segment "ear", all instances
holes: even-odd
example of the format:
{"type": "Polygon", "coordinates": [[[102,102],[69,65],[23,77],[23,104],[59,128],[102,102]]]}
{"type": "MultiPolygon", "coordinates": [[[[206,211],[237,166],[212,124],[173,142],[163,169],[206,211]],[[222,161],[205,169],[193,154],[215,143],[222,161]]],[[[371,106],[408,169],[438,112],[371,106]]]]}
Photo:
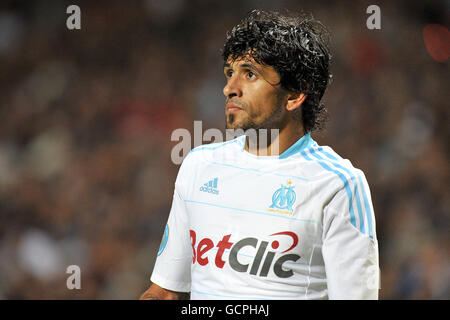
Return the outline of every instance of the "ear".
{"type": "Polygon", "coordinates": [[[306,94],[302,93],[292,93],[288,98],[286,106],[286,108],[288,111],[292,111],[300,107],[305,100],[307,96],[306,94]]]}
{"type": "Polygon", "coordinates": [[[300,107],[305,100],[307,96],[306,94],[297,92],[296,93],[292,93],[288,98],[286,106],[286,110],[291,111],[292,111],[300,107]]]}

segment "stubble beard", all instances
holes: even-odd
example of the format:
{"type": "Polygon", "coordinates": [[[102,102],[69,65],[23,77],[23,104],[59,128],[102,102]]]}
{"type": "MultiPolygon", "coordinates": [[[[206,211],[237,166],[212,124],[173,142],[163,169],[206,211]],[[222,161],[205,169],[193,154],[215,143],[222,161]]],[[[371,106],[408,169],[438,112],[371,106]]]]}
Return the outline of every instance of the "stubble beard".
{"type": "Polygon", "coordinates": [[[265,146],[270,146],[279,133],[287,124],[288,120],[285,113],[283,112],[284,108],[284,103],[280,96],[277,96],[276,106],[269,115],[264,118],[261,122],[257,123],[253,119],[257,117],[257,114],[249,112],[246,107],[243,112],[248,112],[248,117],[236,122],[235,116],[232,112],[226,116],[226,129],[234,131],[236,136],[238,130],[243,132],[248,138],[253,139],[252,141],[256,142],[257,146],[261,144],[265,146]]]}
{"type": "Polygon", "coordinates": [[[244,119],[240,121],[241,123],[236,122],[235,116],[232,112],[226,116],[226,129],[236,130],[240,129],[246,131],[250,129],[253,129],[257,131],[261,129],[271,130],[272,129],[283,129],[286,124],[286,118],[283,112],[284,103],[283,102],[282,95],[279,93],[277,96],[276,106],[269,115],[264,118],[259,124],[253,120],[258,115],[254,112],[250,112],[246,106],[242,112],[247,112],[248,118],[244,119]]]}

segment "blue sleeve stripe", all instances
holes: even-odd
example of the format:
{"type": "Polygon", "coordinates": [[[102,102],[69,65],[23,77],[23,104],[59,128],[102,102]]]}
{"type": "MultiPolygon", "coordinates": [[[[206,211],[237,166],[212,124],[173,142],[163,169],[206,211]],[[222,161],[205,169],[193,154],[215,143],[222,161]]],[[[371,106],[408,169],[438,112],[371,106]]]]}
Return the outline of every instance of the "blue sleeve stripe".
{"type": "Polygon", "coordinates": [[[341,160],[336,157],[325,151],[322,147],[318,147],[317,149],[330,159],[333,160],[337,161],[339,160],[341,160]]]}
{"type": "Polygon", "coordinates": [[[321,165],[327,171],[335,173],[341,180],[344,184],[344,187],[346,191],[349,201],[350,220],[352,225],[356,228],[357,228],[356,224],[356,220],[353,208],[352,193],[349,186],[348,181],[348,179],[340,172],[329,167],[325,162],[318,160],[314,160],[309,157],[308,156],[304,150],[300,151],[304,158],[309,161],[315,161],[321,165]]]}
{"type": "MultiPolygon", "coordinates": [[[[361,176],[358,172],[355,172],[356,176],[357,176],[362,193],[367,222],[368,226],[369,237],[373,239],[372,213],[372,212],[368,199],[367,195],[361,176]]],[[[317,150],[331,160],[337,161],[340,160],[336,157],[327,152],[321,147],[320,146],[317,150]]],[[[337,163],[331,161],[334,165],[341,168],[351,175],[350,171],[347,168],[343,167],[337,163]]],[[[360,219],[362,219],[361,216],[360,214],[360,219]]]]}
{"type": "Polygon", "coordinates": [[[358,191],[358,187],[356,179],[354,175],[346,168],[335,162],[330,161],[323,158],[316,152],[318,150],[311,148],[309,148],[309,150],[310,154],[319,160],[324,160],[331,164],[335,167],[342,170],[348,174],[353,184],[354,188],[354,192],[351,193],[355,195],[356,203],[359,215],[360,228],[359,229],[361,233],[365,234],[365,230],[363,214],[362,210],[361,203],[358,191]]]}
{"type": "Polygon", "coordinates": [[[363,182],[361,178],[361,175],[358,175],[358,177],[361,187],[363,194],[364,202],[366,213],[368,224],[369,234],[370,238],[374,239],[373,238],[373,234],[372,217],[373,212],[372,211],[366,194],[363,182]]]}

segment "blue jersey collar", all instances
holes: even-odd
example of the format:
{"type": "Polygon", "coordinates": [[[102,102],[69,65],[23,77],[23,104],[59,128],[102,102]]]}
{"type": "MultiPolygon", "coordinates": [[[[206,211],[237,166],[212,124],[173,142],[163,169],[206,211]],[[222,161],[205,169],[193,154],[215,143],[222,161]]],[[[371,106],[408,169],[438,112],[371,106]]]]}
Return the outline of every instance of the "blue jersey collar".
{"type": "Polygon", "coordinates": [[[310,147],[314,142],[310,134],[311,133],[307,133],[286,150],[280,155],[279,156],[280,159],[284,159],[289,157],[299,152],[305,148],[310,147]]]}

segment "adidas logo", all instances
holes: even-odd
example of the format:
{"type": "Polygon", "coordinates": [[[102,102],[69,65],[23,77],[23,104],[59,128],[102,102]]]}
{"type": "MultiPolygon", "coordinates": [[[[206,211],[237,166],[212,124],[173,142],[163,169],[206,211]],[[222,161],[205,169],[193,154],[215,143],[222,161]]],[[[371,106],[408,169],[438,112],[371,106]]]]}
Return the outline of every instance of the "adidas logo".
{"type": "Polygon", "coordinates": [[[218,179],[217,177],[212,180],[211,180],[200,187],[200,191],[201,191],[217,195],[219,194],[219,190],[217,190],[218,179]]]}

